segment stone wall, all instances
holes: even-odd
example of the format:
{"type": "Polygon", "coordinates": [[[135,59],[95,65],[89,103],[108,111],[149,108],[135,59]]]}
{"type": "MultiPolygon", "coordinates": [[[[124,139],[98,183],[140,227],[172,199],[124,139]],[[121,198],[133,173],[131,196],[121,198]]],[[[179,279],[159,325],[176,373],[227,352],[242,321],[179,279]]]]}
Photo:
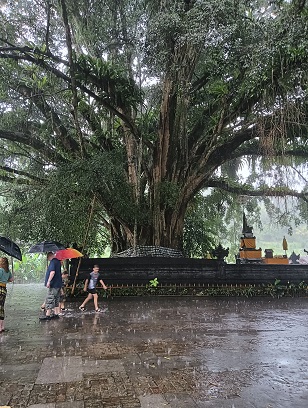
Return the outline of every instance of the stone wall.
{"type": "MultiPolygon", "coordinates": [[[[273,283],[278,279],[284,284],[291,283],[298,284],[303,281],[308,282],[308,265],[273,265],[251,264],[227,264],[216,260],[202,259],[159,257],[133,257],[123,258],[90,258],[82,260],[79,271],[77,280],[84,280],[90,271],[91,272],[94,264],[98,264],[103,275],[104,280],[107,285],[129,284],[145,284],[156,277],[161,284],[232,284],[252,284],[273,283]]],[[[71,279],[75,277],[76,269],[72,268],[70,272],[71,279]]]]}

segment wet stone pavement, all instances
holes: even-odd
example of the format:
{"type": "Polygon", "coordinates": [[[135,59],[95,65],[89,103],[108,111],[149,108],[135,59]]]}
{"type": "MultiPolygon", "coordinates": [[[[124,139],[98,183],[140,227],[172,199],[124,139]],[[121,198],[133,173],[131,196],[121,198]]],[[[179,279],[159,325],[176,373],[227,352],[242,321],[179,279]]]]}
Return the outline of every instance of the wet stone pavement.
{"type": "Polygon", "coordinates": [[[81,302],[67,303],[68,311],[60,319],[42,322],[38,320],[40,313],[39,308],[45,294],[45,288],[41,285],[9,285],[6,307],[6,327],[8,331],[0,334],[0,406],[6,405],[15,408],[147,408],[202,408],[308,408],[308,354],[307,347],[308,325],[308,298],[251,298],[157,297],[100,299],[101,313],[94,313],[93,303],[88,303],[86,312],[80,312],[77,307],[81,302]]]}

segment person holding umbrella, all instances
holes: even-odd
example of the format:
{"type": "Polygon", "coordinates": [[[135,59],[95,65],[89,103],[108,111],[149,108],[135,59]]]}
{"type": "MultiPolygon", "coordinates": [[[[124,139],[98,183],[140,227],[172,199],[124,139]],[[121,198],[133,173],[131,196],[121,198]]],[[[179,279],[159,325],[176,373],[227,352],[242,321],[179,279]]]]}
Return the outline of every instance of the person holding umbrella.
{"type": "Polygon", "coordinates": [[[8,258],[4,257],[1,257],[0,260],[0,333],[4,332],[4,316],[5,318],[4,311],[4,306],[6,298],[7,291],[6,286],[7,282],[9,282],[13,281],[13,278],[11,272],[9,271],[9,267],[8,258]]]}
{"type": "Polygon", "coordinates": [[[40,317],[40,320],[49,320],[53,317],[54,318],[59,318],[60,308],[59,309],[60,294],[62,285],[61,262],[55,257],[55,253],[51,252],[48,252],[47,259],[49,262],[45,277],[45,285],[48,289],[47,296],[45,302],[45,306],[46,312],[45,316],[40,317]],[[50,315],[52,310],[54,310],[54,315],[50,315]]]}

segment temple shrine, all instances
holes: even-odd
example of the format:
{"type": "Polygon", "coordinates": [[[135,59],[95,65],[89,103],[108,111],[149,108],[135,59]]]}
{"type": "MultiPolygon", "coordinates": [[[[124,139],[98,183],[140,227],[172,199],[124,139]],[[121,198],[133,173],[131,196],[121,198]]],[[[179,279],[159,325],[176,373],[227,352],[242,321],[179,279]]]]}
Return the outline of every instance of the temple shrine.
{"type": "Polygon", "coordinates": [[[265,257],[262,257],[262,248],[256,248],[256,238],[253,234],[252,227],[248,226],[246,217],[244,212],[243,214],[243,224],[242,235],[240,239],[240,247],[238,255],[236,259],[236,264],[247,263],[274,264],[289,264],[289,260],[287,255],[281,255],[273,256],[273,249],[265,249],[265,257]]]}

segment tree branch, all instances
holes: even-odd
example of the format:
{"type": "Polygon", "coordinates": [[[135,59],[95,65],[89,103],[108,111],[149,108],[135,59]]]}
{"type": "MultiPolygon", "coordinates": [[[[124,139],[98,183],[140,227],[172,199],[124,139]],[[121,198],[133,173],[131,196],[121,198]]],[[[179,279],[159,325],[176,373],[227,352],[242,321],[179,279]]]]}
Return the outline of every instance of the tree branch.
{"type": "Polygon", "coordinates": [[[70,74],[71,82],[70,80],[72,95],[73,115],[75,127],[79,142],[80,146],[80,150],[81,158],[84,158],[85,154],[85,149],[82,132],[80,126],[78,118],[78,101],[77,86],[75,64],[73,54],[71,35],[68,19],[66,4],[65,0],[60,0],[62,11],[63,20],[65,29],[66,37],[66,42],[68,54],[69,66],[70,74]]]}
{"type": "MultiPolygon", "coordinates": [[[[56,62],[69,66],[68,62],[60,59],[38,50],[27,47],[0,47],[0,59],[7,59],[27,61],[39,66],[47,71],[52,73],[56,77],[71,85],[71,77],[65,74],[58,69],[46,63],[47,62],[41,57],[45,56],[56,62]],[[20,55],[12,53],[7,54],[2,51],[18,51],[24,54],[20,55]],[[42,58],[34,57],[29,53],[37,54],[42,58]]],[[[112,105],[103,97],[98,95],[85,86],[80,81],[76,80],[76,85],[85,93],[107,109],[124,122],[131,131],[133,135],[137,138],[138,132],[136,126],[130,118],[116,107],[112,105]]],[[[99,88],[100,81],[97,78],[93,83],[99,88]]],[[[95,76],[91,75],[91,80],[93,80],[95,76]]],[[[80,69],[80,67],[76,64],[76,68],[80,69]]],[[[87,75],[83,72],[80,72],[80,74],[87,75]]]]}
{"type": "Polygon", "coordinates": [[[299,192],[295,190],[284,187],[271,187],[264,185],[264,187],[257,189],[252,189],[251,186],[245,185],[241,185],[229,184],[227,180],[223,179],[215,179],[213,178],[208,181],[207,185],[208,187],[217,188],[238,195],[243,195],[259,197],[281,197],[290,196],[300,198],[308,203],[308,192],[299,192]]]}
{"type": "Polygon", "coordinates": [[[22,179],[14,177],[10,177],[3,175],[0,174],[0,180],[6,183],[16,184],[21,185],[29,185],[31,184],[30,180],[22,179]]]}
{"type": "Polygon", "coordinates": [[[53,128],[60,140],[62,145],[66,150],[71,151],[78,151],[78,145],[73,138],[70,137],[65,127],[62,123],[59,117],[51,106],[47,102],[42,92],[38,90],[35,90],[25,85],[20,85],[17,89],[22,95],[27,97],[33,101],[37,107],[50,122],[53,128]]]}
{"type": "Polygon", "coordinates": [[[49,44],[50,28],[51,12],[51,7],[52,7],[50,2],[48,0],[47,5],[47,16],[46,33],[45,40],[46,52],[49,53],[50,53],[49,44]]]}
{"type": "Polygon", "coordinates": [[[3,130],[0,129],[0,139],[11,140],[9,141],[20,143],[34,149],[44,156],[49,162],[57,162],[59,163],[63,161],[63,156],[57,153],[57,151],[46,146],[46,144],[34,137],[29,133],[16,132],[3,130]]]}
{"type": "MultiPolygon", "coordinates": [[[[4,171],[4,172],[26,177],[34,181],[36,181],[40,183],[44,183],[44,179],[41,178],[33,175],[27,172],[19,170],[14,169],[7,166],[0,166],[0,170],[4,171]]],[[[16,181],[17,179],[15,178],[12,180],[16,181]]]]}

